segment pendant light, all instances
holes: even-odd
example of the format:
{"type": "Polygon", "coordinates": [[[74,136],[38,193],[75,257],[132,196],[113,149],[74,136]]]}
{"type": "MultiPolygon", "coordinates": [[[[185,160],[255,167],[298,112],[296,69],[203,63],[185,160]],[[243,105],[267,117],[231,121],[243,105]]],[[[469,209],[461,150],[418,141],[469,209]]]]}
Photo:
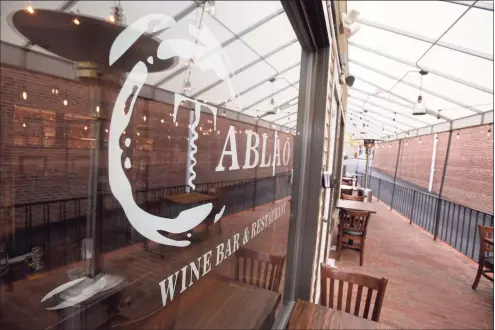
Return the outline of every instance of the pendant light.
{"type": "Polygon", "coordinates": [[[412,114],[415,115],[425,115],[426,113],[426,108],[421,94],[422,92],[422,90],[423,76],[428,74],[428,72],[421,70],[419,73],[421,76],[420,86],[419,95],[415,106],[412,114]]]}
{"type": "Polygon", "coordinates": [[[271,107],[272,109],[266,114],[276,114],[279,112],[279,108],[276,106],[276,102],[274,97],[275,93],[275,83],[276,79],[274,78],[273,78],[269,80],[272,84],[272,96],[270,102],[271,107]]]}

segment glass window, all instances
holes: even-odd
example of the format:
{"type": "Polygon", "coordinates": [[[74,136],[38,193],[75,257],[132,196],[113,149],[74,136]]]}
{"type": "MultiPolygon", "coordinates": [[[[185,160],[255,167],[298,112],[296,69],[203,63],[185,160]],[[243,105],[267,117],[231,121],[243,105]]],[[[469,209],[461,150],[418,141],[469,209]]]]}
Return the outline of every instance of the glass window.
{"type": "Polygon", "coordinates": [[[85,1],[70,3],[62,1],[2,2],[2,40],[20,46],[10,49],[17,59],[26,57],[24,47],[30,49],[25,61],[2,63],[1,133],[0,276],[1,329],[59,328],[64,329],[109,329],[120,325],[130,329],[269,328],[281,303],[285,277],[295,136],[287,128],[297,117],[301,48],[280,2],[192,1],[85,1]],[[248,316],[239,318],[242,309],[248,316]],[[3,19],[11,15],[11,24],[3,19]]]}

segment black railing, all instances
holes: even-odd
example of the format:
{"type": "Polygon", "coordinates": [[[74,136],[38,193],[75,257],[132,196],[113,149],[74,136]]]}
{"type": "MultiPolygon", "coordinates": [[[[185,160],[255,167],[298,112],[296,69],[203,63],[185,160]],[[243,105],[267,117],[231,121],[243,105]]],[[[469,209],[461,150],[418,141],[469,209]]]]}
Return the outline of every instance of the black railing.
{"type": "MultiPolygon", "coordinates": [[[[432,234],[472,259],[478,261],[480,243],[479,240],[478,225],[489,226],[493,226],[494,220],[494,215],[470,208],[434,195],[396,183],[394,188],[394,182],[387,180],[371,176],[369,186],[376,198],[407,218],[410,222],[415,224],[432,234]]],[[[359,181],[362,186],[364,178],[359,176],[359,181]]]]}
{"type": "MultiPolygon", "coordinates": [[[[1,208],[0,213],[4,219],[10,219],[8,226],[13,229],[3,243],[10,258],[28,253],[35,247],[41,247],[43,254],[44,270],[58,267],[81,260],[82,240],[87,237],[87,217],[88,197],[83,197],[34,203],[19,204],[1,208]]],[[[197,184],[195,191],[215,194],[219,197],[213,204],[226,206],[224,215],[235,213],[278,200],[290,196],[292,187],[290,173],[284,173],[270,177],[197,184]]],[[[144,241],[144,237],[137,233],[130,224],[121,206],[111,193],[100,195],[103,205],[101,251],[106,252],[144,241]]],[[[187,186],[176,186],[156,189],[136,191],[136,202],[146,211],[156,215],[167,217],[176,217],[183,209],[192,207],[168,202],[162,197],[186,192],[187,186]]],[[[26,272],[26,269],[21,269],[20,272],[26,272]]]]}

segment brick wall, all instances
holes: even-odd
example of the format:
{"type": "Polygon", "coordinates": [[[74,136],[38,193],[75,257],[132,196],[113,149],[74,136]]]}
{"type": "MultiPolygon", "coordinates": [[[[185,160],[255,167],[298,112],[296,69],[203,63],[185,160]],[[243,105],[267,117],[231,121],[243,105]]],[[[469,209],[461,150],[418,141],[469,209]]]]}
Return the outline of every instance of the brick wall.
{"type": "MultiPolygon", "coordinates": [[[[453,131],[453,134],[444,185],[443,196],[449,200],[488,213],[493,213],[493,135],[487,131],[492,129],[492,125],[485,125],[453,131]]],[[[399,163],[397,177],[425,188],[428,188],[434,141],[434,134],[425,136],[409,138],[403,141],[399,163]]],[[[393,176],[398,147],[398,141],[393,141],[390,149],[388,143],[382,143],[382,146],[376,148],[373,167],[393,176]]],[[[448,143],[448,132],[438,133],[438,140],[432,189],[435,193],[439,192],[448,143]]]]}
{"type": "MultiPolygon", "coordinates": [[[[6,205],[87,196],[91,154],[94,150],[98,122],[95,118],[97,103],[103,131],[109,127],[109,116],[119,90],[106,86],[100,96],[97,88],[87,83],[64,79],[1,64],[1,118],[2,122],[1,149],[1,204],[6,205]],[[27,99],[23,99],[22,92],[27,91],[27,99]]],[[[181,108],[178,112],[177,125],[172,120],[173,105],[138,97],[130,124],[121,140],[122,148],[126,137],[131,137],[131,146],[124,152],[131,159],[132,168],[127,172],[134,189],[149,189],[185,185],[188,137],[189,111],[181,108]]],[[[227,169],[223,172],[215,172],[229,128],[232,124],[237,131],[236,138],[239,166],[244,166],[246,146],[246,130],[258,131],[261,139],[263,133],[268,133],[267,154],[272,156],[274,131],[235,121],[218,115],[216,131],[213,126],[213,116],[202,113],[198,128],[196,178],[195,183],[223,181],[272,175],[272,168],[230,171],[231,157],[224,158],[224,165],[227,169]]],[[[288,165],[275,167],[278,174],[292,170],[293,136],[279,131],[281,154],[286,139],[290,144],[290,159],[288,165]]],[[[99,153],[102,158],[101,169],[103,185],[108,191],[106,147],[99,153]]]]}

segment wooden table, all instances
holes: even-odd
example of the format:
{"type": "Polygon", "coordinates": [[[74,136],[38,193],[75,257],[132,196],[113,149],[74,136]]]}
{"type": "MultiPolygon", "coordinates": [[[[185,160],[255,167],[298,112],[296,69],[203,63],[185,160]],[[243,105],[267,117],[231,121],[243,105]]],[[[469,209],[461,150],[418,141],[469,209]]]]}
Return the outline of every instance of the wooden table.
{"type": "Polygon", "coordinates": [[[171,195],[165,196],[163,199],[170,201],[177,204],[182,204],[186,205],[191,204],[215,200],[217,199],[217,196],[211,195],[195,192],[189,192],[191,193],[187,193],[171,195]]]}
{"type": "Polygon", "coordinates": [[[288,329],[394,329],[387,325],[369,320],[347,313],[323,306],[314,304],[300,300],[298,300],[295,306],[289,321],[288,329]]]}
{"type": "MultiPolygon", "coordinates": [[[[258,329],[272,327],[265,322],[273,320],[275,310],[280,300],[280,294],[251,285],[229,279],[213,274],[208,274],[175,299],[180,299],[174,329],[258,329]]],[[[146,329],[158,329],[157,325],[164,323],[159,313],[140,327],[146,329]]]]}
{"type": "Polygon", "coordinates": [[[355,201],[339,199],[337,203],[336,207],[339,208],[357,211],[364,211],[372,213],[376,213],[375,206],[371,203],[355,201]]]}

